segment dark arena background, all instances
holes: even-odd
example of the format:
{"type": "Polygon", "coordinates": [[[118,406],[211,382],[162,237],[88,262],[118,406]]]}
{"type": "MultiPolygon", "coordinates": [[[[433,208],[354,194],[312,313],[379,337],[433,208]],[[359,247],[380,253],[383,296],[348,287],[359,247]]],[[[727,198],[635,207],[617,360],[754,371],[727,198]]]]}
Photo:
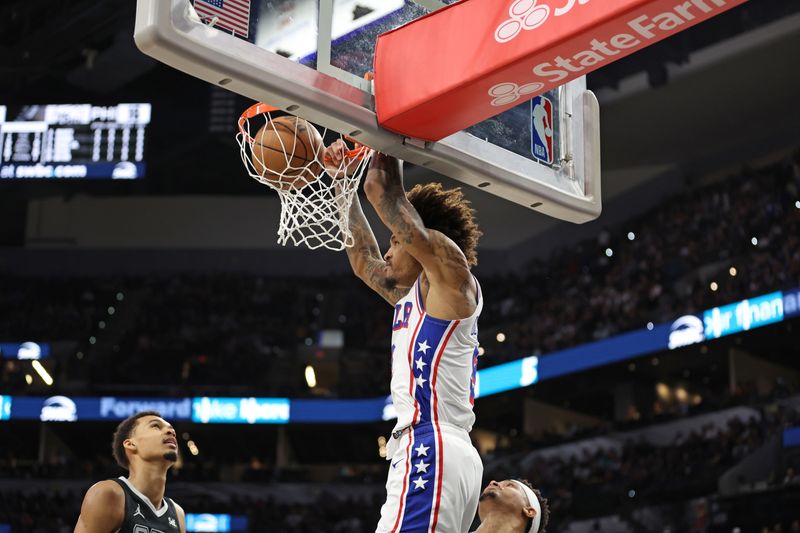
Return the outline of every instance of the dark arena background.
{"type": "MultiPolygon", "coordinates": [[[[177,428],[181,459],[169,474],[166,493],[185,508],[189,532],[357,533],[374,531],[385,493],[386,439],[394,423],[389,396],[391,308],[351,274],[345,254],[276,245],[279,198],[245,174],[234,138],[238,114],[253,102],[163,66],[139,52],[132,39],[136,2],[124,0],[4,0],[0,10],[0,533],[72,533],[85,491],[96,481],[124,475],[111,459],[111,436],[119,421],[140,410],[156,409],[177,428]],[[43,150],[52,150],[50,168],[30,163],[43,150]]],[[[549,218],[466,186],[483,231],[476,270],[485,294],[473,439],[484,463],[484,481],[526,477],[550,500],[550,532],[800,532],[800,22],[800,4],[795,0],[754,0],[587,76],[601,106],[603,215],[580,226],[549,218]]],[[[406,184],[452,180],[407,165],[406,184]]],[[[390,238],[364,199],[365,209],[383,249],[390,238]]]]}

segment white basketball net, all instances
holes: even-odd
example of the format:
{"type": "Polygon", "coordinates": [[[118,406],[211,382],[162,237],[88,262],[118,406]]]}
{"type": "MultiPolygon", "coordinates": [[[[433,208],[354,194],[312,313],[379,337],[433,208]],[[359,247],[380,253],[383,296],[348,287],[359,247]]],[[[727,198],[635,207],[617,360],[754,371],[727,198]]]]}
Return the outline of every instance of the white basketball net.
{"type": "MultiPolygon", "coordinates": [[[[264,148],[259,148],[254,138],[262,128],[266,127],[277,133],[272,114],[277,109],[263,104],[256,104],[244,112],[239,120],[239,132],[236,137],[239,145],[241,158],[250,176],[278,193],[281,204],[281,212],[278,234],[278,244],[285,245],[290,241],[296,246],[304,243],[310,250],[323,247],[336,251],[353,246],[353,238],[348,226],[349,210],[363,174],[368,166],[373,153],[369,148],[356,144],[337,167],[323,160],[324,143],[311,138],[317,133],[307,130],[298,132],[296,121],[294,134],[306,143],[284,142],[285,137],[276,135],[282,149],[285,164],[274,164],[280,151],[271,154],[273,168],[282,167],[280,171],[271,170],[264,163],[264,148]],[[305,147],[315,147],[312,154],[305,154],[305,147]]],[[[328,130],[322,132],[322,138],[326,137],[328,130]]]]}

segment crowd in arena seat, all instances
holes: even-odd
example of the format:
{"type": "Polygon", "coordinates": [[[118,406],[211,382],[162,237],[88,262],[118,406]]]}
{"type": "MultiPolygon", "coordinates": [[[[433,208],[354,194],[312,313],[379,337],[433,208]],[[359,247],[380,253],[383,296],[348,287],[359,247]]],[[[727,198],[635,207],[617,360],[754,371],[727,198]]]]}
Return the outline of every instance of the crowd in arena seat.
{"type": "Polygon", "coordinates": [[[5,490],[0,493],[0,524],[9,524],[12,533],[22,532],[31,533],[71,533],[74,529],[80,505],[82,494],[69,490],[43,490],[37,491],[5,490]]]}
{"type": "Polygon", "coordinates": [[[800,211],[797,207],[800,167],[782,163],[756,170],[747,169],[718,183],[693,189],[618,227],[602,231],[595,241],[586,241],[559,251],[547,260],[532,261],[522,274],[483,281],[487,305],[481,325],[502,328],[506,340],[500,343],[490,336],[483,335],[482,342],[493,361],[528,353],[545,353],[667,320],[677,316],[779,289],[797,287],[800,281],[800,211]],[[700,269],[709,265],[713,270],[701,277],[700,269]],[[712,280],[717,282],[717,291],[709,289],[712,280]],[[736,276],[730,276],[729,267],[735,268],[736,276]]]}
{"type": "MultiPolygon", "coordinates": [[[[571,457],[542,459],[522,443],[506,458],[485,458],[484,482],[511,477],[527,478],[549,498],[554,532],[571,520],[592,518],[642,506],[685,501],[715,494],[721,474],[761,447],[769,437],[780,434],[784,428],[800,424],[800,414],[795,401],[778,401],[757,406],[761,414],[760,419],[731,419],[726,428],[717,430],[711,424],[693,432],[677,433],[670,445],[658,446],[641,440],[626,442],[620,449],[600,448],[571,457]]],[[[323,497],[313,505],[287,505],[255,497],[240,501],[220,502],[212,500],[180,501],[188,511],[248,514],[255,531],[317,532],[322,531],[367,531],[378,515],[380,498],[334,505],[323,497]]],[[[122,473],[107,457],[81,461],[64,461],[54,465],[26,463],[4,456],[0,462],[0,479],[78,479],[87,481],[114,477],[122,473]]],[[[252,458],[248,468],[238,469],[243,474],[234,480],[221,473],[231,465],[205,461],[190,462],[170,476],[170,483],[179,482],[194,484],[219,481],[275,484],[301,480],[281,475],[252,458]]],[[[65,501],[57,509],[36,511],[34,503],[19,504],[13,495],[9,498],[7,488],[0,487],[0,522],[12,520],[27,524],[23,531],[57,531],[70,516],[61,512],[65,508],[72,508],[73,518],[78,505],[66,494],[56,492],[53,497],[65,501]]],[[[381,493],[381,475],[354,468],[335,480],[341,488],[343,481],[355,482],[354,486],[375,486],[377,495],[381,493]]],[[[775,471],[769,479],[769,490],[797,490],[800,480],[794,469],[796,465],[790,462],[785,471],[775,471]]]]}
{"type": "MultiPolygon", "coordinates": [[[[234,454],[223,459],[211,457],[207,455],[196,461],[188,461],[170,471],[172,479],[185,482],[213,482],[226,481],[264,483],[286,483],[309,482],[313,480],[324,482],[325,477],[319,474],[319,465],[295,465],[283,468],[276,468],[262,457],[250,457],[234,454]]],[[[37,460],[21,459],[12,453],[3,453],[0,457],[0,479],[54,480],[101,479],[116,477],[125,473],[105,455],[98,455],[90,458],[74,459],[56,459],[43,462],[37,460]]],[[[341,484],[373,484],[382,482],[385,475],[385,465],[381,462],[376,464],[356,465],[341,465],[337,474],[329,476],[329,481],[341,484]]],[[[265,454],[274,453],[274,450],[265,450],[265,454]]]]}
{"type": "MultiPolygon", "coordinates": [[[[759,530],[759,533],[782,533],[786,532],[791,533],[800,533],[800,520],[793,520],[790,524],[786,525],[781,522],[776,522],[770,525],[766,525],[759,530]]],[[[736,533],[741,533],[741,529],[740,531],[736,533]]]]}
{"type": "MultiPolygon", "coordinates": [[[[800,423],[800,411],[795,407],[775,402],[761,406],[762,419],[731,420],[725,430],[717,430],[710,424],[695,432],[677,434],[670,446],[655,446],[642,440],[625,442],[621,450],[600,448],[591,452],[585,449],[581,456],[572,456],[567,459],[549,456],[545,460],[533,452],[530,462],[518,454],[488,465],[485,474],[486,479],[499,479],[519,475],[533,481],[550,499],[555,525],[566,520],[603,515],[611,510],[646,504],[685,500],[715,493],[720,475],[763,445],[768,436],[780,435],[784,428],[800,423]],[[519,464],[529,465],[519,474],[519,464]]],[[[786,475],[769,475],[771,486],[791,486],[796,476],[787,470],[786,475]]]]}
{"type": "MultiPolygon", "coordinates": [[[[351,275],[320,279],[271,278],[249,274],[230,273],[197,275],[157,275],[135,278],[41,279],[5,277],[0,282],[3,304],[0,308],[0,334],[2,339],[75,340],[82,359],[66,366],[78,378],[90,371],[92,383],[146,383],[188,388],[201,385],[223,392],[237,385],[257,385],[262,393],[293,395],[307,394],[295,354],[304,347],[315,348],[321,329],[343,330],[348,364],[341,369],[358,373],[358,362],[369,369],[332,394],[358,396],[387,393],[388,359],[386,347],[391,310],[351,275]],[[116,306],[126,318],[108,315],[108,308],[116,306]],[[291,374],[299,379],[273,379],[291,374]]],[[[486,304],[481,321],[481,339],[487,356],[479,358],[479,366],[489,366],[525,355],[548,352],[597,339],[761,293],[800,286],[800,178],[800,166],[784,162],[755,170],[748,169],[714,184],[694,188],[619,227],[603,230],[597,238],[556,251],[548,260],[534,260],[522,271],[481,278],[486,304]],[[495,338],[497,330],[505,333],[504,343],[495,338]],[[717,283],[716,292],[709,289],[711,279],[717,283]]],[[[7,361],[0,376],[4,389],[24,389],[22,371],[7,361]]]]}
{"type": "Polygon", "coordinates": [[[54,340],[88,337],[96,323],[99,308],[105,300],[110,300],[108,292],[120,287],[120,280],[114,280],[110,285],[103,280],[95,279],[52,278],[48,279],[5,276],[0,276],[0,295],[2,295],[2,310],[0,310],[0,337],[6,342],[39,339],[54,340]]]}
{"type": "MultiPolygon", "coordinates": [[[[247,516],[249,532],[308,533],[362,533],[373,531],[382,502],[382,495],[379,489],[371,496],[342,493],[334,494],[323,492],[312,501],[289,503],[260,495],[229,495],[223,500],[197,494],[176,499],[188,513],[222,513],[247,516]]],[[[0,524],[11,524],[12,532],[39,533],[56,533],[71,532],[78,515],[83,491],[74,487],[70,489],[33,490],[21,488],[6,488],[0,491],[0,524]]],[[[786,504],[780,517],[775,515],[773,506],[760,506],[755,503],[760,495],[748,495],[748,501],[742,502],[747,509],[749,523],[769,524],[759,528],[745,527],[740,517],[718,512],[712,523],[708,516],[688,522],[684,510],[693,503],[686,499],[670,507],[662,529],[644,529],[632,517],[631,510],[642,503],[634,498],[628,504],[617,507],[617,512],[631,527],[633,531],[661,531],[665,533],[688,531],[695,533],[741,533],[745,532],[778,533],[792,531],[800,517],[800,509],[786,504]]],[[[547,494],[551,510],[551,521],[547,531],[563,531],[574,518],[562,514],[563,506],[555,505],[563,495],[547,494]]],[[[776,487],[762,493],[772,502],[797,502],[798,490],[791,487],[776,487]]],[[[589,501],[594,497],[591,492],[581,496],[589,501]]]]}
{"type": "MultiPolygon", "coordinates": [[[[513,435],[506,435],[498,441],[498,447],[494,449],[488,458],[495,459],[512,456],[520,450],[534,450],[606,435],[613,432],[621,432],[644,428],[656,424],[679,420],[699,415],[712,413],[737,406],[760,406],[773,404],[777,401],[800,394],[800,384],[789,381],[782,377],[777,377],[771,385],[763,393],[759,393],[753,381],[748,380],[738,383],[732,393],[728,384],[713,387],[709,386],[705,389],[703,401],[698,405],[679,404],[681,408],[668,408],[647,410],[644,406],[632,406],[637,414],[636,418],[612,421],[608,419],[597,425],[579,426],[569,423],[562,428],[549,428],[538,432],[534,435],[527,435],[517,432],[513,435]]],[[[662,401],[656,400],[655,404],[660,405],[662,401]]]]}

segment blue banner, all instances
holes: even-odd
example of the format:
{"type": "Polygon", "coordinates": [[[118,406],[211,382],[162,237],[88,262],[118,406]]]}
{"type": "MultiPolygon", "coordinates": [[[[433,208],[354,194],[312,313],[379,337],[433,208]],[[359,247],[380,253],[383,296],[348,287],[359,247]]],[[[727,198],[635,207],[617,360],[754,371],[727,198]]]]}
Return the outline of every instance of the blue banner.
{"type": "Polygon", "coordinates": [[[172,421],[188,420],[192,419],[192,400],[188,398],[139,398],[117,397],[101,397],[99,408],[99,420],[111,419],[116,420],[122,420],[142,411],[158,411],[164,419],[172,421]]]}
{"type": "Polygon", "coordinates": [[[782,443],[784,448],[800,446],[800,426],[798,427],[792,427],[784,429],[782,443]]]}
{"type": "Polygon", "coordinates": [[[73,422],[83,418],[79,418],[79,414],[87,414],[93,412],[99,412],[99,398],[72,398],[64,396],[54,396],[46,398],[38,397],[15,397],[12,403],[11,414],[11,419],[36,419],[44,421],[73,422]]]}
{"type": "Polygon", "coordinates": [[[247,530],[248,522],[246,516],[239,515],[219,514],[202,514],[186,513],[186,527],[187,533],[221,533],[243,531],[247,530]]]}
{"type": "Polygon", "coordinates": [[[345,400],[320,400],[306,399],[291,400],[291,422],[310,423],[326,422],[331,423],[347,423],[368,422],[386,419],[383,415],[386,404],[386,398],[381,398],[345,400]]]}
{"type": "Polygon", "coordinates": [[[723,306],[704,311],[703,317],[705,328],[705,335],[707,339],[714,339],[782,321],[784,316],[783,309],[783,295],[780,291],[723,306]]]}
{"type": "Polygon", "coordinates": [[[11,405],[11,419],[36,419],[44,421],[63,422],[115,420],[121,420],[141,411],[152,410],[159,411],[165,419],[172,421],[191,420],[192,400],[188,398],[176,399],[168,398],[80,397],[53,396],[49,397],[16,397],[11,405]]]}
{"type": "Polygon", "coordinates": [[[600,366],[621,362],[639,356],[667,349],[671,331],[671,324],[661,324],[654,326],[652,330],[644,329],[612,337],[599,341],[552,353],[540,358],[539,363],[539,380],[551,379],[572,373],[586,370],[600,366]]]}
{"type": "Polygon", "coordinates": [[[11,417],[12,396],[4,396],[0,395],[0,421],[5,420],[9,420],[11,417]]]}
{"type": "Polygon", "coordinates": [[[483,397],[514,389],[531,385],[539,381],[539,370],[540,360],[536,355],[518,360],[484,369],[478,372],[475,389],[475,398],[483,397]]]}
{"type": "Polygon", "coordinates": [[[146,166],[144,162],[110,162],[106,163],[30,164],[0,164],[0,179],[36,178],[43,179],[104,179],[125,180],[140,179],[145,176],[146,166]]]}
{"type": "Polygon", "coordinates": [[[0,356],[7,359],[34,360],[47,358],[50,354],[50,347],[47,343],[24,342],[22,343],[0,343],[0,356]]]}
{"type": "Polygon", "coordinates": [[[783,292],[783,305],[784,317],[787,318],[800,315],[800,289],[794,289],[794,290],[783,292]]]}
{"type": "Polygon", "coordinates": [[[204,397],[193,399],[192,421],[202,423],[246,423],[250,424],[265,423],[283,424],[289,422],[290,414],[290,401],[285,398],[215,398],[204,397]]]}

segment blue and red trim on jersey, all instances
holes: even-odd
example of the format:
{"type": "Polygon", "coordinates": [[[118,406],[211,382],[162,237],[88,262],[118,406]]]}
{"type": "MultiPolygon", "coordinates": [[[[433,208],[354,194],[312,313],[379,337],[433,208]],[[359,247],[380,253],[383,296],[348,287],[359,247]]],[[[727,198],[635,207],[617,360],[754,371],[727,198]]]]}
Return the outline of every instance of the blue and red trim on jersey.
{"type": "Polygon", "coordinates": [[[460,323],[460,320],[455,320],[449,328],[440,347],[433,366],[431,388],[433,399],[433,422],[435,430],[437,449],[436,455],[438,460],[437,471],[439,474],[435,479],[436,496],[434,505],[431,529],[431,533],[435,533],[436,525],[437,525],[441,498],[442,486],[441,476],[444,472],[443,465],[444,456],[441,429],[439,425],[438,404],[438,395],[436,391],[436,383],[438,375],[438,369],[444,352],[455,330],[460,323]]]}
{"type": "Polygon", "coordinates": [[[408,360],[410,376],[409,391],[409,396],[414,399],[414,406],[415,410],[411,422],[412,426],[416,422],[420,408],[419,404],[414,391],[415,386],[414,363],[413,365],[414,358],[413,356],[417,338],[424,320],[420,320],[417,324],[414,333],[411,338],[408,351],[408,360]]]}
{"type": "Polygon", "coordinates": [[[404,509],[406,505],[407,494],[410,487],[411,449],[415,439],[413,431],[409,431],[409,441],[406,450],[405,472],[403,480],[403,487],[399,499],[398,511],[395,522],[392,528],[392,533],[396,533],[401,525],[401,521],[404,517],[404,509]]]}
{"type": "Polygon", "coordinates": [[[432,531],[438,518],[438,506],[442,491],[435,489],[441,486],[441,436],[432,423],[424,423],[410,428],[407,462],[412,466],[411,470],[407,471],[401,496],[400,510],[392,533],[420,533],[432,531]],[[415,445],[409,445],[413,441],[415,445]]]}
{"type": "MultiPolygon", "coordinates": [[[[418,333],[414,338],[412,369],[411,378],[414,398],[419,408],[419,416],[414,418],[414,423],[432,422],[432,382],[434,366],[437,353],[441,354],[451,335],[453,330],[453,321],[440,320],[429,315],[423,315],[418,333]],[[416,384],[416,380],[420,380],[422,384],[416,384]]],[[[456,326],[459,321],[455,321],[456,326]]]]}

